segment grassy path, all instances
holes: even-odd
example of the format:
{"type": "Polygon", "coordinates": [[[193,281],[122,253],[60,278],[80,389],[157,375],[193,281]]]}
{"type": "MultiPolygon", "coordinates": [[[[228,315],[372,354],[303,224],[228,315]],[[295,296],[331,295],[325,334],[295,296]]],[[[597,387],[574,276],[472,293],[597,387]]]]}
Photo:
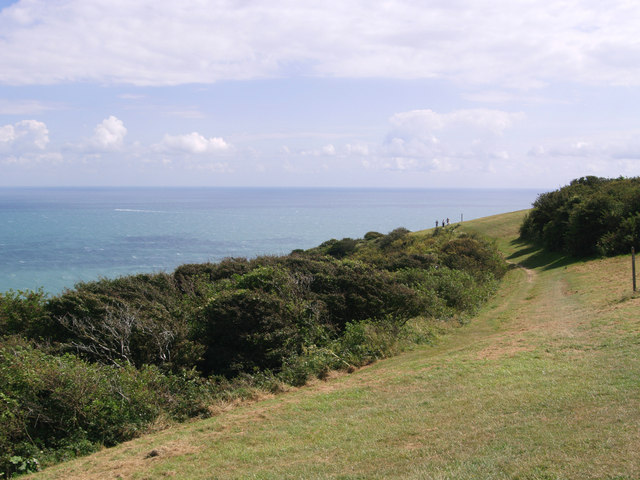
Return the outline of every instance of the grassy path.
{"type": "Polygon", "coordinates": [[[492,236],[511,262],[522,265],[510,270],[498,294],[471,323],[443,339],[436,347],[422,347],[347,375],[231,410],[213,418],[177,427],[45,471],[34,478],[81,479],[230,478],[278,479],[328,478],[343,479],[395,478],[410,479],[638,479],[640,474],[640,298],[630,294],[628,257],[574,263],[560,256],[547,255],[515,241],[521,211],[467,223],[464,227],[492,236]]]}

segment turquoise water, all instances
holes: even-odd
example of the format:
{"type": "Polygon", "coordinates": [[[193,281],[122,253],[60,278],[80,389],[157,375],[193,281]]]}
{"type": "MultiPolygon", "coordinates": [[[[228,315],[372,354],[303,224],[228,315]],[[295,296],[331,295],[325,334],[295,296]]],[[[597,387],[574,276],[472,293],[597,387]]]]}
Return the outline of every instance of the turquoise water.
{"type": "Polygon", "coordinates": [[[142,272],[171,271],[180,264],[221,260],[226,257],[253,257],[263,254],[286,254],[297,248],[311,248],[331,238],[361,237],[368,231],[388,232],[400,226],[413,231],[433,227],[436,220],[450,219],[451,223],[490,215],[529,208],[539,192],[534,190],[309,189],[211,188],[0,188],[0,291],[41,288],[55,295],[78,282],[142,272]]]}

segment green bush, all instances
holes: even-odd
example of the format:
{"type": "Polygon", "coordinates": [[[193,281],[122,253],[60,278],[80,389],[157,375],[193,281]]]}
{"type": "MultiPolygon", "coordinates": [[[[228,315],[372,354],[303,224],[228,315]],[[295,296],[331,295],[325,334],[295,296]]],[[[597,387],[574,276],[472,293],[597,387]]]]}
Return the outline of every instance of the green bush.
{"type": "Polygon", "coordinates": [[[609,179],[594,177],[583,177],[558,190],[539,195],[520,227],[520,234],[523,239],[541,243],[545,248],[554,251],[562,251],[578,257],[590,256],[595,254],[614,255],[628,252],[632,246],[636,248],[640,247],[636,218],[640,212],[640,177],[609,179]]]}
{"type": "Polygon", "coordinates": [[[247,273],[250,269],[250,264],[248,260],[244,258],[227,258],[218,263],[186,264],[178,267],[174,272],[173,277],[177,288],[184,294],[199,296],[203,294],[201,287],[206,287],[212,283],[220,280],[232,278],[235,275],[241,275],[247,273]]]}
{"type": "Polygon", "coordinates": [[[601,236],[597,242],[597,249],[600,254],[610,256],[622,252],[627,252],[632,246],[639,250],[638,239],[640,239],[640,212],[639,212],[622,220],[618,229],[608,232],[601,236]]]}
{"type": "MultiPolygon", "coordinates": [[[[362,239],[331,240],[315,248],[280,257],[266,256],[251,259],[226,259],[218,264],[182,265],[172,274],[137,275],[80,284],[51,299],[41,292],[8,292],[0,297],[0,453],[0,472],[10,475],[90,452],[102,445],[112,445],[143,433],[159,416],[180,420],[207,413],[207,402],[213,399],[253,398],[258,390],[279,391],[284,384],[302,385],[311,377],[324,377],[333,369],[351,369],[394,354],[406,346],[408,341],[428,341],[434,329],[420,327],[417,317],[450,321],[474,311],[494,290],[506,267],[495,246],[451,228],[416,235],[401,227],[386,235],[370,232],[362,239]]],[[[639,218],[633,215],[623,222],[625,234],[602,236],[598,248],[612,249],[638,231],[639,218]]],[[[565,215],[567,224],[580,216],[565,215]]]]}
{"type": "Polygon", "coordinates": [[[288,354],[289,345],[296,336],[295,322],[284,300],[278,295],[258,290],[248,290],[244,289],[224,292],[212,299],[202,310],[196,322],[194,336],[207,346],[201,368],[206,375],[212,373],[232,376],[245,371],[251,372],[257,369],[271,369],[280,367],[281,359],[288,354]]]}
{"type": "Polygon", "coordinates": [[[372,231],[370,231],[365,234],[363,238],[367,241],[372,241],[385,236],[384,235],[384,234],[378,232],[372,231]]]}
{"type": "Polygon", "coordinates": [[[10,473],[17,472],[14,462],[16,457],[22,457],[29,466],[29,458],[38,458],[45,463],[92,451],[102,445],[110,446],[139,435],[161,414],[177,419],[206,414],[208,394],[205,386],[199,378],[187,372],[180,376],[164,374],[155,367],[149,366],[137,369],[132,366],[119,368],[86,362],[70,354],[60,356],[47,354],[17,338],[6,338],[0,349],[0,384],[4,386],[0,398],[0,456],[0,470],[10,473]]]}
{"type": "Polygon", "coordinates": [[[49,316],[46,309],[47,295],[41,290],[35,291],[9,291],[4,293],[0,293],[0,336],[20,334],[30,338],[40,338],[48,335],[51,330],[51,326],[49,316]]]}
{"type": "Polygon", "coordinates": [[[154,364],[178,371],[183,368],[191,368],[202,353],[202,348],[189,340],[190,331],[187,318],[199,305],[185,302],[183,294],[178,291],[172,277],[166,274],[145,275],[141,274],[111,280],[105,279],[99,281],[79,284],[76,288],[50,300],[47,305],[49,321],[57,327],[52,329],[56,334],[49,337],[71,351],[93,361],[120,366],[130,364],[140,367],[146,364],[154,364]]]}
{"type": "Polygon", "coordinates": [[[367,320],[349,323],[345,327],[341,335],[322,346],[312,345],[305,348],[299,353],[286,358],[278,375],[280,379],[289,384],[296,386],[303,385],[312,377],[324,378],[332,370],[350,370],[390,356],[398,352],[401,348],[401,333],[405,324],[398,324],[392,317],[381,321],[373,321],[367,320]]]}
{"type": "Polygon", "coordinates": [[[482,279],[487,272],[499,278],[503,276],[506,271],[505,262],[497,252],[497,250],[478,238],[472,236],[462,235],[445,242],[441,248],[442,252],[441,256],[443,264],[451,269],[457,270],[477,276],[482,279]]]}
{"type": "Polygon", "coordinates": [[[326,252],[329,255],[335,258],[341,259],[353,253],[356,249],[358,243],[356,240],[349,238],[343,238],[342,240],[338,240],[334,241],[327,245],[326,252]]]}
{"type": "Polygon", "coordinates": [[[383,249],[389,249],[394,246],[397,248],[401,246],[401,241],[411,232],[403,226],[392,231],[388,235],[384,236],[377,240],[378,245],[383,249]]]}

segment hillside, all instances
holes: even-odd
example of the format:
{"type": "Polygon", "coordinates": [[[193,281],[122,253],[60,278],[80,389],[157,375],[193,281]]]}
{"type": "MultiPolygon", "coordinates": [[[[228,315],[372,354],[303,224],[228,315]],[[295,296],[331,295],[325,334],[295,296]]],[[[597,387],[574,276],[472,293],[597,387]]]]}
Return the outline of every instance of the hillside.
{"type": "Polygon", "coordinates": [[[419,346],[409,352],[356,371],[260,401],[231,408],[214,417],[162,431],[28,477],[37,479],[268,478],[435,478],[520,478],[524,479],[601,478],[631,479],[640,476],[640,298],[631,294],[629,256],[575,263],[559,254],[546,254],[515,240],[524,211],[467,222],[464,227],[494,237],[509,261],[523,266],[510,270],[497,294],[470,323],[442,339],[437,346],[419,346]]]}

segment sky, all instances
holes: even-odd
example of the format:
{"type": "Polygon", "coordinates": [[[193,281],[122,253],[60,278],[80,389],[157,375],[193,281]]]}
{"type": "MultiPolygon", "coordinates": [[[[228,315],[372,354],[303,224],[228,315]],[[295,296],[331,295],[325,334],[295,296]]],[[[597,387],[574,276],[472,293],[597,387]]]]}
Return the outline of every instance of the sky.
{"type": "Polygon", "coordinates": [[[325,0],[321,2],[302,0],[0,0],[0,186],[251,186],[451,188],[557,188],[580,176],[640,176],[640,4],[637,0],[325,0]]]}

